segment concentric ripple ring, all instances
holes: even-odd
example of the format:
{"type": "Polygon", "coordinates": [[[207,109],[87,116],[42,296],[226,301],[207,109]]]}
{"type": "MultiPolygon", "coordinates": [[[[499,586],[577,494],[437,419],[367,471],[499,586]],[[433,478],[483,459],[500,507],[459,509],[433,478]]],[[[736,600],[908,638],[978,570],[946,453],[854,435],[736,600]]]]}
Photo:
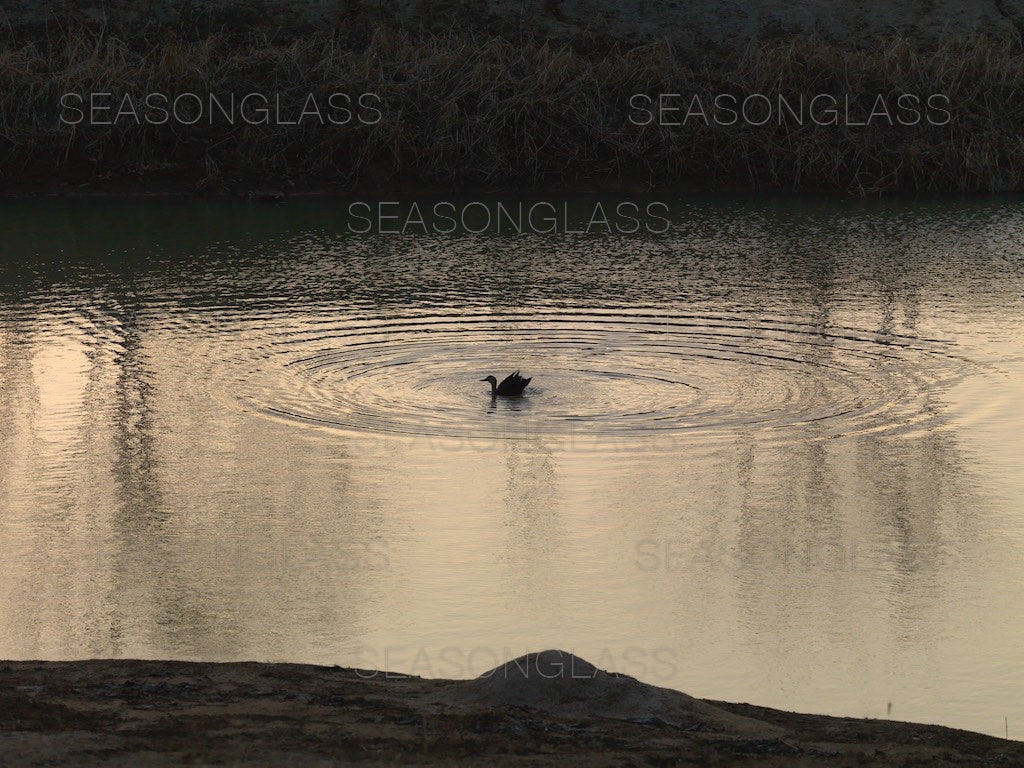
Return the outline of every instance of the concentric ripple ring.
{"type": "Polygon", "coordinates": [[[247,340],[226,362],[224,388],[236,406],[278,419],[350,431],[469,438],[514,438],[572,433],[605,436],[635,436],[689,432],[727,434],[738,430],[792,433],[811,438],[920,429],[942,419],[941,391],[964,375],[967,364],[947,341],[837,326],[820,327],[774,318],[690,315],[663,311],[572,310],[546,309],[517,313],[497,313],[471,309],[343,318],[322,315],[265,323],[238,336],[247,340]],[[535,379],[524,398],[492,400],[478,380],[488,374],[503,376],[517,367],[535,379]]]}

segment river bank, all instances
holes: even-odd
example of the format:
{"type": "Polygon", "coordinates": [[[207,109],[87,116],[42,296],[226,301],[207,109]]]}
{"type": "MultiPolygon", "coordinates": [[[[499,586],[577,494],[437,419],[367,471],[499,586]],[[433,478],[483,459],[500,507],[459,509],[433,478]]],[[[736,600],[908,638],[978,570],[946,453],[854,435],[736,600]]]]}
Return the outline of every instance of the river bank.
{"type": "Polygon", "coordinates": [[[378,671],[285,664],[102,660],[71,662],[0,662],[0,762],[7,766],[154,765],[226,764],[241,765],[322,765],[335,761],[367,764],[550,766],[570,764],[787,767],[1013,765],[1024,762],[1024,745],[964,731],[908,723],[795,714],[748,705],[694,699],[682,693],[643,684],[629,677],[610,675],[565,652],[549,651],[515,659],[475,680],[431,680],[378,671]]]}
{"type": "Polygon", "coordinates": [[[365,19],[353,25],[241,30],[89,22],[76,17],[75,24],[38,28],[22,25],[0,39],[0,190],[9,194],[127,190],[240,195],[254,190],[360,192],[438,188],[468,192],[598,191],[679,189],[830,190],[862,195],[899,191],[1007,192],[1024,188],[1024,99],[1024,58],[1016,33],[980,33],[924,42],[901,34],[856,46],[814,34],[750,39],[727,54],[679,47],[667,37],[636,42],[615,37],[518,35],[505,26],[439,31],[365,19]]]}

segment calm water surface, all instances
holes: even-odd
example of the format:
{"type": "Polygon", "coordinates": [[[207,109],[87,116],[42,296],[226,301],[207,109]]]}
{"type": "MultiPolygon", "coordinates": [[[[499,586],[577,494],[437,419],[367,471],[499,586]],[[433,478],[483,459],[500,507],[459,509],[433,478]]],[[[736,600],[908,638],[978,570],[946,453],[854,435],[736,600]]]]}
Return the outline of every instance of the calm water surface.
{"type": "Polygon", "coordinates": [[[292,202],[282,206],[170,201],[6,202],[0,220],[0,658],[153,657],[280,660],[386,668],[429,676],[469,677],[527,650],[566,648],[600,665],[697,695],[817,713],[899,718],[965,727],[1024,739],[1024,472],[1024,204],[1016,201],[722,201],[671,200],[674,225],[667,235],[351,235],[341,201],[292,202]],[[479,378],[517,368],[536,379],[523,400],[492,402],[479,378]]]}

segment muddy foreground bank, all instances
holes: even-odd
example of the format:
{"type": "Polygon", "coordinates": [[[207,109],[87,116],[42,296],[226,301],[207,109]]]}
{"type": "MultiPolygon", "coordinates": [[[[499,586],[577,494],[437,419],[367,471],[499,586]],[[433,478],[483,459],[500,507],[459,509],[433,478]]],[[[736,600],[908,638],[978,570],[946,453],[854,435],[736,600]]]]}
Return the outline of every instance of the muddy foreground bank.
{"type": "Polygon", "coordinates": [[[0,662],[0,763],[6,766],[154,765],[324,765],[352,762],[366,765],[625,766],[732,766],[781,767],[1023,765],[1024,744],[936,726],[795,714],[747,705],[705,701],[596,670],[583,660],[563,652],[549,651],[514,660],[473,681],[429,680],[371,671],[284,664],[231,663],[221,664],[156,661],[0,662]]]}

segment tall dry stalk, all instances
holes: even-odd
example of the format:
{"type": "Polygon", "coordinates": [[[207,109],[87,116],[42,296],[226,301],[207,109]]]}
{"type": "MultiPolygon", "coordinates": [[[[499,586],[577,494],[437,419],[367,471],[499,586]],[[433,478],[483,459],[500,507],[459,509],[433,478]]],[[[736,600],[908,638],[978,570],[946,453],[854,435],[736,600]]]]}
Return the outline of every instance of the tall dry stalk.
{"type": "Polygon", "coordinates": [[[215,190],[266,183],[370,189],[388,182],[419,182],[507,189],[614,185],[627,181],[663,187],[681,183],[784,188],[828,188],[871,194],[895,190],[1016,191],[1024,186],[1024,62],[1019,41],[979,36],[950,40],[927,52],[897,38],[867,50],[846,51],[812,38],[751,46],[729,66],[688,66],[666,43],[598,51],[539,41],[520,42],[452,32],[415,36],[381,26],[371,31],[357,47],[341,33],[282,41],[255,34],[243,37],[213,33],[197,39],[165,31],[143,41],[126,41],[102,31],[68,28],[47,42],[0,43],[0,184],[136,180],[158,184],[167,181],[215,190]],[[147,94],[262,94],[279,99],[286,114],[298,114],[308,94],[374,92],[382,99],[382,119],[376,125],[321,125],[175,124],[62,125],[59,120],[62,94],[100,91],[140,98],[147,94]],[[819,94],[857,97],[944,94],[952,116],[948,125],[816,125],[810,122],[722,125],[693,120],[685,126],[637,126],[630,121],[630,95],[668,92],[711,105],[716,95],[780,94],[793,102],[819,94]]]}

